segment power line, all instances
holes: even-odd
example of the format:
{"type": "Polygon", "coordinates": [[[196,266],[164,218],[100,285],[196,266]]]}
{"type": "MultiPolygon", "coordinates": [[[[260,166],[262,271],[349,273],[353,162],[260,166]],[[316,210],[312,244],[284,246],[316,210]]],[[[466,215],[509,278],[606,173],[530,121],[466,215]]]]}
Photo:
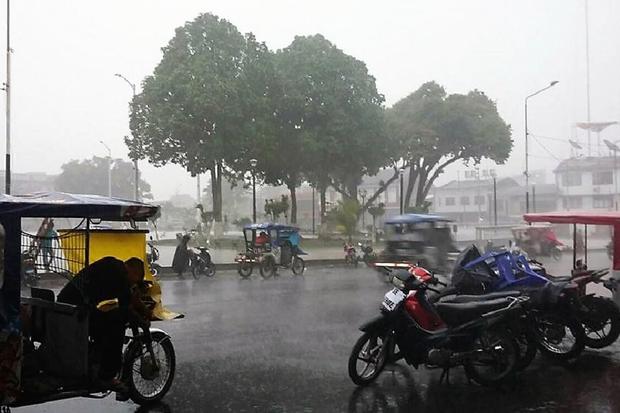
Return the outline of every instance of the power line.
{"type": "MultiPolygon", "coordinates": [[[[562,161],[558,158],[544,145],[540,141],[535,135],[534,138],[535,140],[552,158],[558,161],[562,161]]],[[[531,136],[533,136],[532,134],[531,136]]]]}

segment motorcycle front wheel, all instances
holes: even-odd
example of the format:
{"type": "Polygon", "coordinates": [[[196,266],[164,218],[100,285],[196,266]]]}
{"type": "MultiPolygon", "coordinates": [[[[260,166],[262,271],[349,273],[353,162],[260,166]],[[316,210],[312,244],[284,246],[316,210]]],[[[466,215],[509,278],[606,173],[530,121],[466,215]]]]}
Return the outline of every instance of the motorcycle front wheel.
{"type": "Polygon", "coordinates": [[[363,386],[370,384],[374,381],[385,367],[387,358],[387,344],[388,340],[384,337],[376,333],[364,333],[357,341],[354,346],[350,355],[348,363],[348,370],[349,376],[356,385],[363,386]]]}
{"type": "Polygon", "coordinates": [[[485,386],[495,386],[500,384],[514,375],[519,359],[519,350],[518,345],[514,338],[504,332],[494,331],[486,331],[474,340],[474,349],[476,354],[465,362],[464,366],[467,377],[479,384],[485,386]]]}
{"type": "Polygon", "coordinates": [[[158,402],[164,397],[169,390],[174,379],[176,364],[175,352],[170,338],[161,332],[152,332],[152,338],[153,352],[155,356],[154,361],[144,343],[134,341],[128,349],[126,358],[124,362],[124,373],[129,389],[129,396],[136,404],[143,405],[158,402]]]}
{"type": "Polygon", "coordinates": [[[161,267],[159,264],[153,263],[150,266],[150,271],[153,276],[153,277],[157,277],[161,271],[161,267]]]}
{"type": "Polygon", "coordinates": [[[191,272],[194,279],[197,280],[199,279],[201,275],[201,271],[200,266],[198,263],[192,263],[191,266],[191,272]]]}
{"type": "Polygon", "coordinates": [[[551,254],[552,256],[555,261],[560,261],[562,257],[562,252],[559,248],[555,247],[551,249],[551,254]]]}
{"type": "Polygon", "coordinates": [[[582,318],[582,323],[585,329],[586,336],[585,343],[587,347],[599,349],[606,347],[614,343],[620,335],[620,310],[612,300],[602,297],[586,296],[582,302],[587,309],[582,318]]]}

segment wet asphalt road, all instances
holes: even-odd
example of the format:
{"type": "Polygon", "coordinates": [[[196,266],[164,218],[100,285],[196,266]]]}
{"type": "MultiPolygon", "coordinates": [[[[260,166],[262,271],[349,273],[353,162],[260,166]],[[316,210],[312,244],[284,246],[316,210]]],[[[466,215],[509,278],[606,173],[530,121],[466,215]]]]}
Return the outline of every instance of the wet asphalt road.
{"type": "MultiPolygon", "coordinates": [[[[279,278],[267,280],[254,276],[248,280],[242,280],[231,272],[217,274],[214,279],[163,281],[164,301],[171,309],[185,313],[186,319],[155,323],[172,335],[177,355],[177,374],[172,388],[161,405],[151,409],[140,409],[128,402],[115,402],[112,397],[102,400],[79,399],[13,410],[17,412],[217,412],[221,411],[244,412],[457,412],[620,412],[620,358],[617,354],[619,343],[604,350],[587,351],[572,366],[561,366],[539,359],[510,386],[500,390],[487,389],[468,383],[460,370],[452,372],[452,384],[439,384],[440,371],[422,369],[417,371],[401,363],[387,368],[374,386],[357,389],[347,377],[347,359],[352,346],[359,335],[357,328],[360,323],[378,313],[379,302],[388,287],[379,282],[374,272],[364,269],[312,268],[302,277],[294,277],[284,270],[279,278]]],[[[603,255],[596,259],[603,265],[603,255]]]]}

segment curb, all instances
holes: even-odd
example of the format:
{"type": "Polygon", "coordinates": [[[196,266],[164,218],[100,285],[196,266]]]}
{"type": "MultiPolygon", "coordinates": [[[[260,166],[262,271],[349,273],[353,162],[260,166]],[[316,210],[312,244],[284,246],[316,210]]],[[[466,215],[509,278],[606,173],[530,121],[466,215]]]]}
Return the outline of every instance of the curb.
{"type": "MultiPolygon", "coordinates": [[[[317,259],[305,261],[306,267],[345,267],[346,265],[343,259],[317,259]]],[[[217,264],[216,262],[216,271],[237,271],[237,263],[229,263],[217,264]]],[[[177,275],[173,272],[172,267],[165,267],[161,266],[162,271],[158,276],[168,277],[166,276],[175,277],[177,275]]],[[[362,265],[360,263],[360,268],[362,265]]]]}

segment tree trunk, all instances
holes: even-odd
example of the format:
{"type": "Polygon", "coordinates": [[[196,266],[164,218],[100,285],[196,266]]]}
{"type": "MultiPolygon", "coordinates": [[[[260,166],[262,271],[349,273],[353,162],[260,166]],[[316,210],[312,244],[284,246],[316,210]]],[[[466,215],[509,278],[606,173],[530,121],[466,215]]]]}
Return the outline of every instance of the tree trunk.
{"type": "Polygon", "coordinates": [[[417,176],[417,165],[412,165],[409,170],[409,175],[406,188],[404,203],[405,212],[411,203],[411,196],[417,176]]]}
{"type": "Polygon", "coordinates": [[[319,188],[318,188],[320,196],[320,220],[321,224],[325,224],[326,222],[326,188],[323,184],[319,184],[319,188]]]}
{"type": "Polygon", "coordinates": [[[351,183],[346,186],[346,190],[349,194],[342,194],[345,195],[345,198],[357,200],[358,198],[358,184],[356,183],[351,183]]]}
{"type": "Polygon", "coordinates": [[[420,207],[424,205],[425,198],[424,191],[425,186],[428,175],[428,172],[422,168],[419,173],[418,184],[416,190],[415,207],[420,207]]]}
{"type": "Polygon", "coordinates": [[[296,190],[295,183],[291,183],[293,184],[288,184],[287,186],[290,192],[291,203],[290,222],[292,224],[296,224],[297,222],[297,205],[296,190]]]}
{"type": "Polygon", "coordinates": [[[222,170],[221,163],[217,162],[213,166],[210,170],[211,180],[211,186],[213,202],[213,217],[216,222],[222,222],[222,170]]]}

